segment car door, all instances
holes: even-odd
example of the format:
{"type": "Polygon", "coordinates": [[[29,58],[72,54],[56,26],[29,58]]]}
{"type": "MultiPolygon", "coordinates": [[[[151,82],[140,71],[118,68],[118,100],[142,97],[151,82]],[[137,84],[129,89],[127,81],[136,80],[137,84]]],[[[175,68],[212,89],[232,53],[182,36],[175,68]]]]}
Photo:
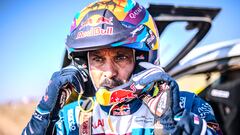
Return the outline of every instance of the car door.
{"type": "MultiPolygon", "coordinates": [[[[160,53],[162,65],[168,73],[176,79],[181,90],[188,90],[197,94],[209,103],[210,103],[213,108],[216,117],[224,134],[229,135],[233,135],[238,134],[238,130],[240,126],[240,106],[239,108],[240,100],[239,96],[240,78],[240,39],[230,41],[226,41],[209,45],[198,47],[198,43],[202,40],[210,28],[214,17],[219,13],[220,9],[198,8],[196,9],[192,7],[184,7],[162,6],[160,9],[158,5],[152,6],[153,13],[158,12],[154,19],[157,21],[158,28],[160,32],[162,42],[160,49],[164,50],[160,53]],[[189,42],[178,44],[174,44],[178,39],[178,37],[166,38],[165,42],[164,37],[169,35],[165,32],[173,24],[180,23],[185,22],[186,33],[190,30],[197,29],[190,36],[186,36],[187,34],[183,34],[183,30],[181,35],[177,35],[185,39],[189,38],[189,42]],[[172,43],[165,43],[171,39],[172,43]],[[171,52],[170,50],[176,48],[176,50],[171,52]],[[170,49],[165,49],[166,48],[172,48],[170,49]],[[167,8],[168,10],[164,12],[167,8]]],[[[173,27],[171,31],[177,30],[177,27],[173,27]]],[[[175,34],[170,32],[170,36],[175,34]]],[[[181,25],[176,24],[180,27],[181,25]]]]}
{"type": "Polygon", "coordinates": [[[162,61],[161,67],[162,65],[167,73],[172,70],[184,56],[186,56],[206,35],[211,27],[212,22],[216,15],[220,12],[220,8],[193,7],[188,7],[169,5],[154,5],[150,4],[148,10],[153,17],[155,21],[159,31],[160,39],[160,52],[159,52],[161,63],[162,61]]]}

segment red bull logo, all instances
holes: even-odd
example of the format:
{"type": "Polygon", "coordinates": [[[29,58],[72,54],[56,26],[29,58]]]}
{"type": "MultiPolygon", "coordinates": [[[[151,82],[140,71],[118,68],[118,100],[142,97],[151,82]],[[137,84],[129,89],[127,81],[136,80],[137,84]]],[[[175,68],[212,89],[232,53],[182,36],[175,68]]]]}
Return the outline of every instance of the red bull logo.
{"type": "Polygon", "coordinates": [[[121,103],[127,101],[131,101],[129,100],[133,99],[137,97],[137,93],[136,95],[132,90],[120,89],[118,90],[110,91],[107,89],[103,87],[99,89],[98,90],[96,93],[96,101],[100,104],[105,106],[112,105],[116,103],[121,103]]]}
{"type": "Polygon", "coordinates": [[[133,99],[137,97],[136,96],[133,92],[134,91],[126,90],[116,90],[118,91],[114,91],[111,95],[110,100],[111,103],[118,103],[123,102],[129,99],[133,99]]]}
{"type": "Polygon", "coordinates": [[[113,17],[108,18],[103,16],[98,15],[94,15],[92,16],[82,23],[81,24],[79,29],[80,31],[83,27],[90,26],[96,26],[102,24],[114,25],[113,24],[112,22],[113,18],[113,17]]]}
{"type": "Polygon", "coordinates": [[[76,39],[78,39],[88,37],[94,36],[105,35],[112,35],[113,33],[113,27],[108,27],[105,29],[100,28],[102,27],[95,27],[93,28],[92,28],[88,31],[82,31],[78,32],[77,37],[76,35],[76,39]]]}

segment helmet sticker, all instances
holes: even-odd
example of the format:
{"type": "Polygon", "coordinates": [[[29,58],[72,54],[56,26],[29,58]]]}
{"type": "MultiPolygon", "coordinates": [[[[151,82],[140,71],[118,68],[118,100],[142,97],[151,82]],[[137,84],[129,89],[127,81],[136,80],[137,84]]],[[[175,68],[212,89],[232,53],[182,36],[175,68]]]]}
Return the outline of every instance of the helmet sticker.
{"type": "Polygon", "coordinates": [[[95,3],[88,7],[89,8],[92,10],[95,9],[99,9],[101,7],[109,9],[110,6],[112,6],[112,11],[113,11],[117,8],[115,7],[119,7],[123,8],[123,6],[119,5],[122,3],[120,2],[125,2],[125,0],[119,0],[119,3],[118,4],[113,1],[115,0],[110,0],[108,1],[103,1],[95,3]]]}
{"type": "Polygon", "coordinates": [[[137,3],[133,9],[129,11],[129,12],[125,18],[124,21],[131,23],[135,25],[139,24],[144,18],[146,13],[146,9],[145,11],[144,7],[141,6],[137,3]]]}
{"type": "Polygon", "coordinates": [[[136,56],[136,61],[143,60],[145,60],[146,59],[144,55],[145,54],[140,54],[142,55],[136,56]]]}
{"type": "Polygon", "coordinates": [[[113,27],[108,27],[105,29],[104,29],[100,27],[92,27],[90,30],[86,31],[79,31],[77,34],[76,39],[78,39],[88,37],[94,36],[105,35],[112,35],[113,33],[113,27]]]}
{"type": "Polygon", "coordinates": [[[154,46],[156,42],[156,36],[154,34],[151,30],[149,30],[149,34],[146,40],[147,45],[153,50],[154,46]]]}
{"type": "Polygon", "coordinates": [[[113,22],[113,17],[108,17],[110,18],[99,15],[94,15],[90,17],[85,21],[80,24],[79,30],[81,30],[83,27],[88,26],[95,26],[103,24],[113,25],[113,24],[112,20],[113,22]]]}
{"type": "Polygon", "coordinates": [[[131,32],[132,37],[134,37],[134,36],[142,31],[144,27],[145,26],[141,25],[140,26],[135,29],[135,30],[131,32]]]}

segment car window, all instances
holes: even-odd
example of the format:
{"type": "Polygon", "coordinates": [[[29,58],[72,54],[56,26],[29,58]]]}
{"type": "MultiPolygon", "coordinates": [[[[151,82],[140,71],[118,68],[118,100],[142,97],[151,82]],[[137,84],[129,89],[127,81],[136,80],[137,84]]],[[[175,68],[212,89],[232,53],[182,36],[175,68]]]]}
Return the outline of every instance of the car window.
{"type": "Polygon", "coordinates": [[[160,40],[160,56],[161,66],[165,67],[166,65],[172,61],[187,44],[196,34],[198,31],[198,29],[187,30],[186,27],[189,24],[186,22],[173,22],[167,26],[161,35],[160,40]]]}

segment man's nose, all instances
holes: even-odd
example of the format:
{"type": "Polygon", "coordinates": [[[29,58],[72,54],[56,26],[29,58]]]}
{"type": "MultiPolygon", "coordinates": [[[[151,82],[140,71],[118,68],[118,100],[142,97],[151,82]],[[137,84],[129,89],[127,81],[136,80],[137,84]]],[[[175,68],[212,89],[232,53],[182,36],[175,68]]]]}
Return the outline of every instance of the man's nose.
{"type": "Polygon", "coordinates": [[[117,67],[113,61],[109,61],[105,63],[105,66],[104,77],[111,78],[117,76],[118,72],[118,71],[117,67]]]}

